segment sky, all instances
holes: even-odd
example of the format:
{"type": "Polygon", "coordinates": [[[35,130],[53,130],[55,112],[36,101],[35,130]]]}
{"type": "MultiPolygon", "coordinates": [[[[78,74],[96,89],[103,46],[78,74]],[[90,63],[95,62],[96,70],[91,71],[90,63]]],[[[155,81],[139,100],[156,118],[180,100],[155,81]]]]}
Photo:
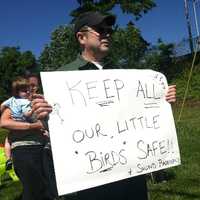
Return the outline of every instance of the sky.
{"type": "MultiPolygon", "coordinates": [[[[71,19],[69,15],[70,11],[78,7],[78,4],[76,0],[0,0],[0,48],[7,46],[19,46],[22,51],[31,50],[36,57],[40,55],[45,45],[50,42],[51,33],[60,25],[68,25],[71,19]]],[[[138,21],[134,21],[135,25],[139,28],[144,39],[151,44],[155,44],[159,37],[166,43],[179,43],[184,38],[188,38],[188,33],[184,11],[184,0],[155,0],[157,6],[146,14],[138,21]]],[[[130,20],[134,20],[133,16],[122,14],[119,8],[115,6],[113,13],[117,15],[117,23],[120,26],[125,26],[130,20]]],[[[196,33],[193,27],[193,35],[195,36],[196,33]]]]}

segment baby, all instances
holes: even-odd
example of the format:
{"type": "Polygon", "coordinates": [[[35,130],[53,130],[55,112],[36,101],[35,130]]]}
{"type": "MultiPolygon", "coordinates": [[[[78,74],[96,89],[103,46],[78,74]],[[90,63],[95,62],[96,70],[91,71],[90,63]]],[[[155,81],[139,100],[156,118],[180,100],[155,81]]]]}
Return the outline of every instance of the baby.
{"type": "Polygon", "coordinates": [[[13,96],[8,99],[1,104],[1,111],[2,113],[4,109],[9,108],[11,111],[11,116],[13,119],[17,121],[32,122],[36,121],[35,117],[31,115],[33,114],[31,106],[30,95],[29,84],[27,80],[25,78],[19,77],[12,83],[12,94],[13,96]]]}

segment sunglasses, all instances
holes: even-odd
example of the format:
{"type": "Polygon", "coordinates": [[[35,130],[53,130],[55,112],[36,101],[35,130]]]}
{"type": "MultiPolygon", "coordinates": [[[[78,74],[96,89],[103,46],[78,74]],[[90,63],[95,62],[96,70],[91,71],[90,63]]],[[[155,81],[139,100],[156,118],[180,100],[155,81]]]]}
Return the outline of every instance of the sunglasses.
{"type": "Polygon", "coordinates": [[[107,34],[111,35],[113,33],[113,29],[110,27],[92,27],[95,31],[101,35],[106,35],[107,34]]]}
{"type": "Polygon", "coordinates": [[[94,32],[94,31],[101,35],[107,35],[107,34],[111,35],[113,33],[113,29],[110,27],[90,27],[92,28],[88,27],[87,29],[83,30],[80,31],[85,32],[94,32]]]}

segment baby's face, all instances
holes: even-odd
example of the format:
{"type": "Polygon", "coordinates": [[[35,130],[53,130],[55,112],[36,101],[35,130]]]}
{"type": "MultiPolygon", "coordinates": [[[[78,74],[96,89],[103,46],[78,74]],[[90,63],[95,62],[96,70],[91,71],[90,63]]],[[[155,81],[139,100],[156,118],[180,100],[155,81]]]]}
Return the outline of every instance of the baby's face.
{"type": "Polygon", "coordinates": [[[23,89],[19,91],[19,97],[24,98],[29,98],[30,92],[28,88],[27,89],[23,89]]]}

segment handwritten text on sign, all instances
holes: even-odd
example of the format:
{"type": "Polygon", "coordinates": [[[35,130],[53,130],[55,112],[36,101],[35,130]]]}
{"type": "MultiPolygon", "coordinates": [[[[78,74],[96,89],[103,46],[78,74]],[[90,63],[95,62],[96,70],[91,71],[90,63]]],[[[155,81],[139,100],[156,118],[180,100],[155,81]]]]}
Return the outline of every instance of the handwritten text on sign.
{"type": "Polygon", "coordinates": [[[41,75],[45,97],[53,107],[53,111],[50,116],[49,124],[51,140],[58,190],[60,195],[77,191],[123,179],[178,165],[180,164],[180,157],[173,117],[170,104],[165,101],[165,95],[168,86],[165,78],[163,74],[149,70],[95,70],[93,71],[48,72],[42,72],[41,75]]]}

